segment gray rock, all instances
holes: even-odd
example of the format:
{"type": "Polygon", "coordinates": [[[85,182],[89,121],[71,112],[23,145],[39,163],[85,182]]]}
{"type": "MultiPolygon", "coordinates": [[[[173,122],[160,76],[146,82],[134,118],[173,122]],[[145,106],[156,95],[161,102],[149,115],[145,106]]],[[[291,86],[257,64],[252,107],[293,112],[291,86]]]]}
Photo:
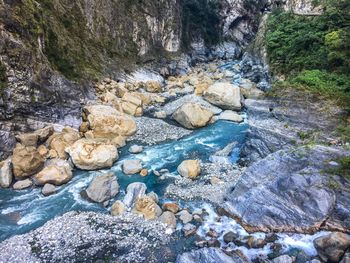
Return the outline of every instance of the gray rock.
{"type": "Polygon", "coordinates": [[[174,230],[176,227],[176,219],[175,215],[171,212],[169,211],[165,211],[159,218],[160,221],[165,224],[169,227],[173,228],[174,230]]]}
{"type": "Polygon", "coordinates": [[[350,228],[350,212],[348,204],[350,200],[350,194],[343,189],[348,189],[350,184],[346,179],[331,175],[327,173],[329,160],[336,159],[350,154],[342,149],[322,146],[314,146],[312,147],[302,147],[279,151],[254,164],[247,169],[234,189],[225,196],[227,200],[224,205],[225,210],[242,221],[243,225],[248,227],[252,231],[267,231],[313,232],[319,230],[322,225],[322,229],[338,229],[344,231],[350,228]],[[335,179],[334,183],[341,186],[338,191],[334,191],[334,187],[330,183],[330,178],[335,179]]]}
{"type": "Polygon", "coordinates": [[[24,180],[18,181],[13,185],[13,189],[16,190],[22,190],[30,187],[34,184],[33,183],[30,179],[26,179],[24,180]]]}
{"type": "Polygon", "coordinates": [[[143,183],[136,182],[134,183],[129,184],[126,190],[126,194],[123,200],[123,203],[128,207],[132,207],[135,201],[139,198],[145,195],[147,188],[145,184],[143,183]]]}
{"type": "Polygon", "coordinates": [[[294,262],[293,258],[289,257],[291,256],[286,255],[282,255],[278,257],[273,259],[273,263],[292,263],[294,262]]]}
{"type": "Polygon", "coordinates": [[[45,184],[43,188],[42,189],[42,193],[44,196],[48,196],[56,193],[56,187],[54,185],[50,184],[45,184]]]}
{"type": "Polygon", "coordinates": [[[9,157],[8,159],[2,162],[0,162],[0,187],[5,188],[11,187],[10,186],[11,184],[13,179],[12,168],[11,160],[9,157]]]}
{"type": "Polygon", "coordinates": [[[109,200],[114,197],[119,193],[119,185],[116,177],[113,173],[109,173],[101,176],[95,177],[88,187],[86,191],[88,197],[93,201],[98,203],[102,203],[109,200]]]}
{"type": "Polygon", "coordinates": [[[123,173],[129,175],[131,175],[139,173],[142,169],[142,162],[139,160],[136,159],[132,160],[125,160],[122,165],[123,173]]]}
{"type": "Polygon", "coordinates": [[[183,232],[185,237],[188,237],[194,234],[195,234],[195,233],[197,229],[195,225],[188,223],[184,225],[182,229],[183,232]]]}
{"type": "Polygon", "coordinates": [[[329,235],[320,237],[314,240],[314,245],[317,251],[319,256],[323,261],[328,262],[339,262],[342,258],[346,251],[350,246],[350,240],[349,236],[343,233],[337,232],[330,234],[329,235]]]}
{"type": "Polygon", "coordinates": [[[129,152],[134,154],[141,153],[143,150],[143,146],[136,145],[132,145],[129,149],[129,152]]]}
{"type": "Polygon", "coordinates": [[[203,249],[196,250],[182,254],[177,257],[176,263],[245,263],[250,262],[239,255],[235,253],[234,253],[230,256],[224,253],[221,249],[217,248],[201,248],[203,249]]]}
{"type": "Polygon", "coordinates": [[[184,224],[186,224],[192,221],[193,220],[193,216],[186,210],[183,210],[181,211],[176,214],[182,222],[184,224]]]}

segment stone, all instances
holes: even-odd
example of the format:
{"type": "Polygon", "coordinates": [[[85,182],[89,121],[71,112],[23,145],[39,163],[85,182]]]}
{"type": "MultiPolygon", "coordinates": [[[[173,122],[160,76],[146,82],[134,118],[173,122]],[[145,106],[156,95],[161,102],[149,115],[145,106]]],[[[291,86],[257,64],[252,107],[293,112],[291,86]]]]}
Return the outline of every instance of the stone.
{"type": "Polygon", "coordinates": [[[88,121],[90,129],[91,129],[88,133],[91,138],[97,138],[112,139],[119,136],[130,136],[134,134],[137,130],[136,124],[133,118],[123,113],[119,112],[111,106],[103,105],[92,105],[84,107],[83,112],[85,116],[86,121],[88,121]]]}
{"type": "Polygon", "coordinates": [[[140,175],[143,177],[147,176],[148,174],[148,170],[147,169],[143,169],[140,171],[140,175]]]}
{"type": "Polygon", "coordinates": [[[190,223],[193,219],[192,215],[186,210],[183,210],[181,211],[176,214],[182,222],[184,224],[190,223]]]}
{"type": "Polygon", "coordinates": [[[197,229],[195,225],[188,223],[184,225],[182,229],[183,232],[185,237],[188,237],[195,234],[197,229]]]}
{"type": "Polygon", "coordinates": [[[0,188],[6,188],[10,187],[11,184],[13,179],[12,167],[11,158],[9,158],[1,162],[0,163],[0,188]]]}
{"type": "Polygon", "coordinates": [[[93,180],[89,185],[86,191],[87,196],[93,201],[97,203],[102,203],[111,199],[116,196],[119,192],[119,185],[116,176],[112,173],[109,173],[102,175],[95,178],[93,180]]]}
{"type": "Polygon", "coordinates": [[[145,195],[147,188],[145,184],[143,183],[136,182],[128,185],[126,190],[126,194],[123,200],[123,203],[128,207],[132,207],[137,199],[142,197],[145,195]]]}
{"type": "Polygon", "coordinates": [[[136,145],[132,145],[129,149],[129,152],[135,154],[137,154],[143,152],[144,149],[143,146],[136,145]]]}
{"type": "Polygon", "coordinates": [[[248,260],[237,253],[235,252],[230,253],[230,256],[224,253],[220,248],[215,248],[212,247],[208,248],[204,248],[197,250],[192,250],[194,251],[184,253],[178,256],[175,263],[230,263],[245,263],[249,262],[248,260]]]}
{"type": "Polygon", "coordinates": [[[185,160],[178,166],[177,170],[180,175],[187,178],[194,179],[195,179],[200,175],[201,171],[200,164],[199,160],[185,160]]]}
{"type": "Polygon", "coordinates": [[[38,142],[41,143],[45,142],[52,134],[53,136],[54,131],[54,127],[52,126],[47,126],[47,127],[37,130],[34,132],[38,137],[38,142]]]}
{"type": "Polygon", "coordinates": [[[123,214],[125,212],[126,208],[123,202],[122,202],[118,200],[119,201],[117,201],[112,205],[111,210],[111,214],[114,216],[119,216],[123,214]]]}
{"type": "Polygon", "coordinates": [[[27,178],[28,177],[38,172],[42,169],[44,164],[44,160],[43,158],[36,149],[35,147],[26,147],[19,144],[18,144],[15,149],[14,149],[12,158],[13,172],[16,178],[21,179],[27,178]]]}
{"type": "Polygon", "coordinates": [[[88,132],[90,127],[89,128],[89,123],[87,122],[82,122],[82,123],[79,127],[79,131],[83,133],[84,133],[88,132]]]}
{"type": "Polygon", "coordinates": [[[239,236],[239,235],[235,233],[230,231],[230,232],[225,233],[223,237],[224,242],[228,244],[229,243],[233,242],[240,237],[239,236]]]}
{"type": "Polygon", "coordinates": [[[225,182],[220,179],[214,176],[210,178],[210,183],[213,185],[223,184],[225,182]]]}
{"type": "Polygon", "coordinates": [[[31,180],[29,179],[24,179],[26,180],[21,180],[16,182],[13,186],[13,189],[16,190],[21,190],[31,187],[33,184],[31,180]]]}
{"type": "Polygon", "coordinates": [[[71,146],[67,148],[67,151],[71,157],[74,164],[77,168],[84,170],[95,170],[107,168],[110,168],[118,158],[118,152],[116,146],[103,140],[93,139],[80,139],[71,146]]]}
{"type": "Polygon", "coordinates": [[[133,210],[135,213],[143,215],[146,220],[152,220],[157,218],[157,205],[152,198],[146,196],[138,198],[135,202],[134,208],[133,210]]]}
{"type": "Polygon", "coordinates": [[[56,193],[56,189],[55,185],[49,184],[45,184],[43,188],[42,189],[42,193],[44,196],[48,196],[52,195],[56,193]]]}
{"type": "Polygon", "coordinates": [[[134,159],[132,160],[125,160],[122,165],[122,169],[124,174],[131,175],[139,173],[142,169],[142,164],[140,160],[134,159]]]}
{"type": "Polygon", "coordinates": [[[147,196],[151,198],[157,203],[159,202],[159,198],[157,194],[156,193],[152,191],[153,192],[148,193],[147,196]]]}
{"type": "Polygon", "coordinates": [[[160,83],[157,81],[147,81],[145,84],[145,88],[147,92],[157,93],[162,91],[162,88],[161,83],[160,83]]]}
{"type": "Polygon", "coordinates": [[[186,128],[190,129],[194,129],[203,127],[207,125],[210,121],[213,116],[213,112],[197,104],[191,103],[186,103],[176,110],[172,117],[174,119],[180,124],[186,128]]]}
{"type": "Polygon", "coordinates": [[[58,186],[59,186],[68,182],[72,179],[73,175],[72,168],[69,163],[68,161],[60,159],[51,159],[46,165],[44,169],[35,175],[34,175],[33,179],[34,179],[36,185],[40,185],[51,184],[58,186]]]}
{"type": "Polygon", "coordinates": [[[178,204],[173,202],[167,202],[169,203],[164,203],[162,207],[163,209],[164,210],[169,211],[175,214],[180,210],[180,208],[178,204]]]}
{"type": "Polygon", "coordinates": [[[24,133],[16,136],[17,141],[23,145],[23,146],[30,147],[36,147],[39,139],[38,135],[34,133],[24,133]]]}
{"type": "Polygon", "coordinates": [[[72,145],[78,140],[80,139],[80,135],[78,131],[68,129],[58,133],[56,133],[50,136],[47,142],[50,150],[54,150],[58,153],[57,154],[60,159],[68,159],[68,155],[66,152],[66,148],[72,145]]]}
{"type": "Polygon", "coordinates": [[[241,101],[240,89],[239,87],[229,83],[215,83],[209,87],[204,93],[203,96],[205,100],[223,109],[232,110],[240,110],[242,106],[241,101]]]}
{"type": "MultiPolygon", "coordinates": [[[[343,257],[341,261],[339,262],[342,263],[350,263],[350,252],[347,252],[343,257]]],[[[313,261],[312,263],[314,263],[313,261]]]]}
{"type": "Polygon", "coordinates": [[[49,149],[48,156],[49,158],[53,159],[58,158],[58,154],[56,150],[51,149],[50,151],[49,149]]]}
{"type": "Polygon", "coordinates": [[[266,239],[259,238],[256,238],[252,236],[250,236],[247,241],[247,244],[249,248],[253,248],[257,249],[262,248],[268,243],[264,240],[266,239]]]}
{"type": "Polygon", "coordinates": [[[163,212],[159,218],[159,222],[160,221],[165,224],[169,227],[175,229],[176,227],[176,218],[174,214],[175,213],[173,213],[169,211],[165,211],[164,214],[163,212]]]}
{"type": "Polygon", "coordinates": [[[242,116],[235,112],[230,110],[227,110],[223,112],[218,116],[219,120],[225,120],[239,123],[243,122],[243,118],[242,116]]]}
{"type": "Polygon", "coordinates": [[[294,262],[293,258],[287,255],[282,255],[278,257],[273,259],[273,263],[292,263],[294,262]]]}
{"type": "Polygon", "coordinates": [[[48,156],[49,152],[46,146],[44,145],[40,145],[37,149],[37,150],[42,157],[45,158],[48,156]]]}
{"type": "Polygon", "coordinates": [[[317,251],[319,256],[323,261],[328,262],[339,262],[345,253],[346,251],[350,246],[350,239],[348,235],[340,232],[335,232],[328,235],[317,238],[314,241],[314,245],[317,251]]]}
{"type": "Polygon", "coordinates": [[[340,189],[336,191],[329,182],[330,177],[334,178],[337,184],[341,185],[345,182],[326,172],[329,168],[328,160],[335,160],[350,153],[334,147],[315,145],[307,147],[294,147],[276,152],[253,164],[247,168],[234,188],[225,195],[226,201],[222,206],[229,215],[239,219],[243,226],[251,232],[286,232],[313,233],[319,230],[341,229],[346,232],[350,227],[350,211],[348,205],[350,198],[349,193],[340,189]]]}
{"type": "Polygon", "coordinates": [[[142,116],[143,112],[142,104],[143,104],[141,99],[137,96],[135,96],[131,93],[125,93],[122,99],[122,108],[124,113],[134,116],[138,116],[138,117],[142,116]]]}
{"type": "Polygon", "coordinates": [[[154,117],[160,119],[164,119],[168,116],[167,115],[165,111],[158,111],[154,113],[154,117]]]}

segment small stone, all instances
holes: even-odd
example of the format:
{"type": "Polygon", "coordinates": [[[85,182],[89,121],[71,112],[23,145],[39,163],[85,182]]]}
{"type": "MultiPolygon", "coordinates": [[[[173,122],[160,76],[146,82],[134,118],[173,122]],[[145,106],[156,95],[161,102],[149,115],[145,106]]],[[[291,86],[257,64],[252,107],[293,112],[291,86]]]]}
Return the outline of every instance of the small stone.
{"type": "Polygon", "coordinates": [[[203,222],[203,220],[201,216],[197,214],[195,214],[194,213],[193,218],[196,222],[201,223],[203,222]]]}
{"type": "Polygon", "coordinates": [[[273,258],[273,263],[292,263],[294,262],[292,257],[291,257],[287,255],[282,255],[278,257],[274,259],[273,258]]]}
{"type": "Polygon", "coordinates": [[[259,248],[263,248],[267,243],[264,239],[258,238],[256,238],[252,236],[251,235],[248,239],[247,244],[250,248],[254,248],[258,249],[259,248]]]}
{"type": "Polygon", "coordinates": [[[196,229],[197,230],[195,225],[188,223],[187,224],[186,223],[182,229],[183,233],[184,231],[184,236],[187,237],[188,237],[196,233],[196,229]]]}
{"type": "Polygon", "coordinates": [[[148,193],[147,196],[151,198],[157,203],[159,202],[159,198],[157,194],[156,193],[152,191],[153,192],[148,193]]]}
{"type": "Polygon", "coordinates": [[[142,147],[144,146],[134,145],[130,147],[129,150],[130,153],[137,154],[143,152],[144,148],[142,147]]]}
{"type": "Polygon", "coordinates": [[[140,160],[135,159],[133,160],[125,160],[122,165],[122,167],[124,174],[130,175],[139,173],[142,169],[142,164],[140,160]]]}
{"type": "Polygon", "coordinates": [[[26,179],[24,180],[18,181],[13,185],[13,189],[16,190],[21,190],[31,187],[33,184],[31,180],[30,179],[26,179]]]}
{"type": "Polygon", "coordinates": [[[45,158],[47,157],[49,152],[45,145],[40,145],[37,149],[37,150],[42,157],[45,158]]]}
{"type": "Polygon", "coordinates": [[[218,238],[218,234],[215,230],[211,229],[205,234],[208,236],[212,238],[218,238]]]}
{"type": "Polygon", "coordinates": [[[12,167],[11,160],[9,157],[7,160],[0,162],[0,187],[5,188],[11,187],[9,186],[11,185],[13,178],[12,167]]]}
{"type": "Polygon", "coordinates": [[[220,243],[219,240],[215,239],[212,239],[208,241],[208,247],[220,247],[220,243]]]}
{"type": "Polygon", "coordinates": [[[153,171],[154,175],[155,175],[159,177],[160,175],[161,174],[157,171],[155,170],[153,171]]]}
{"type": "Polygon", "coordinates": [[[178,166],[177,170],[180,175],[187,178],[194,179],[198,177],[201,172],[200,164],[199,160],[185,160],[178,166]]]}
{"type": "Polygon", "coordinates": [[[114,216],[119,216],[123,214],[125,212],[126,208],[123,202],[122,202],[118,200],[119,201],[117,201],[112,205],[111,210],[111,214],[114,216]]]}
{"type": "Polygon", "coordinates": [[[168,116],[167,115],[165,111],[159,111],[154,113],[154,117],[160,119],[164,119],[168,116]]]}
{"type": "Polygon", "coordinates": [[[171,212],[169,211],[165,211],[159,218],[160,221],[170,227],[174,229],[176,228],[176,219],[175,215],[171,212]]]}
{"type": "Polygon", "coordinates": [[[230,231],[230,232],[227,233],[223,235],[224,242],[228,244],[228,243],[235,242],[233,241],[239,238],[239,235],[235,233],[230,231]]]}
{"type": "Polygon", "coordinates": [[[159,172],[162,174],[169,173],[169,170],[167,169],[161,169],[159,172]]]}
{"type": "Polygon", "coordinates": [[[210,183],[213,185],[223,184],[224,182],[220,179],[214,176],[214,178],[213,176],[210,180],[210,183]]]}
{"type": "Polygon", "coordinates": [[[140,173],[141,176],[144,177],[148,175],[148,170],[146,169],[142,169],[140,173]]]}
{"type": "Polygon", "coordinates": [[[178,204],[176,203],[170,202],[168,203],[164,203],[162,207],[163,209],[164,210],[169,211],[175,214],[180,210],[180,208],[178,204]]]}
{"type": "Polygon", "coordinates": [[[42,189],[42,193],[44,196],[48,196],[56,193],[56,187],[54,185],[50,184],[45,184],[43,188],[42,189]]]}
{"type": "Polygon", "coordinates": [[[176,214],[182,222],[184,224],[186,224],[192,221],[193,219],[192,215],[186,210],[183,210],[181,211],[176,214]]]}

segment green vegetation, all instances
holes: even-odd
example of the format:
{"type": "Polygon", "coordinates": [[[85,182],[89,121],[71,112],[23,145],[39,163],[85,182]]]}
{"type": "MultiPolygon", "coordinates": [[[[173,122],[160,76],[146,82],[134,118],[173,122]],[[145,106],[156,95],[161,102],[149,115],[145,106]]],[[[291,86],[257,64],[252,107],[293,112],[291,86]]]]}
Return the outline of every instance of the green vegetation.
{"type": "Polygon", "coordinates": [[[206,46],[214,45],[220,42],[222,34],[222,29],[220,23],[221,19],[219,13],[219,11],[221,8],[220,0],[208,1],[210,0],[183,0],[183,9],[182,14],[183,22],[182,20],[183,28],[182,36],[183,38],[183,46],[187,48],[189,47],[191,42],[201,37],[204,41],[206,46]]]}
{"type": "Polygon", "coordinates": [[[322,3],[326,10],[321,16],[300,16],[279,10],[276,10],[270,17],[268,21],[268,30],[266,36],[266,41],[268,53],[272,69],[277,75],[286,75],[286,80],[284,84],[278,83],[276,87],[288,86],[301,88],[327,96],[328,98],[339,99],[346,105],[350,105],[350,14],[350,0],[323,0],[316,3],[322,3]]]}

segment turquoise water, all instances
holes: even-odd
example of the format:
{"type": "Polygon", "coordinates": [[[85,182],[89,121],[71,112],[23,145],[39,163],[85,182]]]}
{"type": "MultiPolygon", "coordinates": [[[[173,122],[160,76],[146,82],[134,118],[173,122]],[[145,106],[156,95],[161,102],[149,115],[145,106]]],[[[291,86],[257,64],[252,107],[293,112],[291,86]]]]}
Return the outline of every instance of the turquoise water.
{"type": "Polygon", "coordinates": [[[57,216],[69,211],[98,211],[104,213],[108,213],[108,208],[104,208],[97,204],[91,203],[81,197],[80,192],[85,189],[94,177],[104,172],[111,171],[115,173],[121,187],[121,192],[115,199],[121,199],[128,184],[135,182],[144,182],[147,186],[149,191],[153,191],[162,196],[166,187],[177,176],[176,168],[183,160],[191,158],[198,158],[205,162],[209,161],[210,156],[227,145],[232,142],[237,142],[237,146],[229,158],[234,162],[238,159],[239,150],[245,139],[245,135],[247,128],[247,124],[239,124],[224,121],[220,121],[209,126],[196,131],[190,135],[179,140],[169,141],[153,146],[146,146],[144,151],[140,154],[135,155],[128,153],[128,149],[132,143],[130,143],[121,150],[120,160],[109,170],[88,172],[84,171],[75,171],[73,179],[66,185],[60,187],[57,194],[49,197],[43,197],[41,194],[41,188],[31,189],[23,191],[15,191],[8,189],[0,189],[0,241],[17,234],[25,233],[42,225],[47,221],[57,216]],[[142,177],[138,175],[126,176],[121,171],[122,160],[136,158],[142,160],[144,167],[150,170],[168,169],[174,176],[162,180],[151,172],[147,177],[142,177]]]}

